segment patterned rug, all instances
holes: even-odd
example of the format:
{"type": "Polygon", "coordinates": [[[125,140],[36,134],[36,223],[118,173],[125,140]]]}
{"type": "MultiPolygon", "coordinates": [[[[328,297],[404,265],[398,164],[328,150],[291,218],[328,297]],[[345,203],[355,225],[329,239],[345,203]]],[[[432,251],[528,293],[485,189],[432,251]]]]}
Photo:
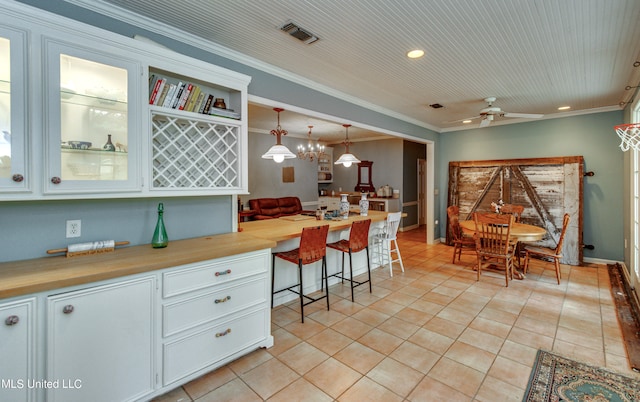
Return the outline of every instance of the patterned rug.
{"type": "Polygon", "coordinates": [[[640,401],[640,381],[608,370],[591,366],[565,358],[543,350],[539,350],[536,359],[523,400],[523,402],[564,401],[623,402],[640,401]]]}

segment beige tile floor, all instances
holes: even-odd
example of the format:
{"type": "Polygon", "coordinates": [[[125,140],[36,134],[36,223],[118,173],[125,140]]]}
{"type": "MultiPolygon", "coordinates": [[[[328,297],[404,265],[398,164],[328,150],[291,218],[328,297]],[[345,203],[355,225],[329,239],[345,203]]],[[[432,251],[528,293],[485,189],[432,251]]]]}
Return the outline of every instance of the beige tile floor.
{"type": "Polygon", "coordinates": [[[301,324],[297,302],[273,308],[271,329],[276,342],[272,348],[258,350],[160,397],[157,401],[441,401],[522,401],[537,349],[550,350],[571,358],[640,378],[629,367],[611,294],[607,269],[605,265],[562,266],[562,283],[557,285],[552,264],[533,261],[526,279],[512,281],[508,287],[504,287],[504,273],[484,270],[479,282],[473,269],[475,255],[463,255],[461,263],[451,264],[452,247],[441,244],[428,246],[424,242],[424,231],[418,229],[399,234],[399,245],[405,265],[404,275],[397,266],[391,279],[387,267],[373,270],[373,294],[364,286],[357,288],[356,303],[351,303],[348,285],[337,284],[331,288],[331,311],[323,310],[324,303],[316,303],[305,308],[305,323],[301,324]]]}

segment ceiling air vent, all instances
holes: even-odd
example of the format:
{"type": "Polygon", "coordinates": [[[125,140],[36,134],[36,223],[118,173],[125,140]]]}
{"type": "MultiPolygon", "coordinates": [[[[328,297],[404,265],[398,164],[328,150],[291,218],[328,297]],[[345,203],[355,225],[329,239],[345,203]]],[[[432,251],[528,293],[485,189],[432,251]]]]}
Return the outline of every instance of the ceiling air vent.
{"type": "Polygon", "coordinates": [[[319,39],[318,37],[306,30],[300,27],[292,21],[286,21],[279,29],[286,32],[292,36],[305,43],[305,44],[309,44],[313,43],[319,39]]]}
{"type": "Polygon", "coordinates": [[[428,105],[432,108],[436,109],[443,108],[444,106],[438,103],[436,103],[428,105]]]}

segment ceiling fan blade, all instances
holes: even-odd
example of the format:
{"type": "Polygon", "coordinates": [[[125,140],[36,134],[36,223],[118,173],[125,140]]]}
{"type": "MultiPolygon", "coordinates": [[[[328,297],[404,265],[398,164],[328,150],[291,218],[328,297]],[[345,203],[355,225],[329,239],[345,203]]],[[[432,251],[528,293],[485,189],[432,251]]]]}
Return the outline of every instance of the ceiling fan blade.
{"type": "Polygon", "coordinates": [[[491,120],[487,118],[484,118],[480,123],[479,127],[481,128],[484,127],[488,126],[491,122],[491,120]]]}
{"type": "Polygon", "coordinates": [[[473,120],[477,119],[481,117],[479,114],[478,116],[470,117],[456,120],[443,122],[446,124],[447,123],[452,123],[461,122],[467,120],[473,120]]]}
{"type": "Polygon", "coordinates": [[[544,116],[543,114],[537,114],[517,113],[508,113],[504,112],[504,117],[517,118],[540,118],[544,116]]]}

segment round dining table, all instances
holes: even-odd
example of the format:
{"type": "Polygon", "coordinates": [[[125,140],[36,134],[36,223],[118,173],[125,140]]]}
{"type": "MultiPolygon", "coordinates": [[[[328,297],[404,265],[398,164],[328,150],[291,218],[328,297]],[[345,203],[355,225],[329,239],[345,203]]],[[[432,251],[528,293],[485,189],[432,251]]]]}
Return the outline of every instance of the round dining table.
{"type": "MultiPolygon", "coordinates": [[[[546,233],[546,229],[533,225],[518,223],[514,223],[511,228],[510,233],[510,237],[520,242],[537,241],[542,239],[546,233]]],[[[471,220],[468,220],[459,222],[464,234],[472,236],[475,232],[475,221],[471,220]]]]}
{"type": "MultiPolygon", "coordinates": [[[[542,239],[546,233],[546,229],[533,225],[519,223],[515,223],[511,226],[510,235],[514,242],[524,242],[537,241],[542,239]]],[[[464,221],[460,221],[459,223],[465,235],[473,236],[475,232],[475,221],[471,220],[464,221]]],[[[524,273],[520,272],[516,269],[514,269],[514,276],[518,279],[524,279],[525,277],[524,273]]]]}

